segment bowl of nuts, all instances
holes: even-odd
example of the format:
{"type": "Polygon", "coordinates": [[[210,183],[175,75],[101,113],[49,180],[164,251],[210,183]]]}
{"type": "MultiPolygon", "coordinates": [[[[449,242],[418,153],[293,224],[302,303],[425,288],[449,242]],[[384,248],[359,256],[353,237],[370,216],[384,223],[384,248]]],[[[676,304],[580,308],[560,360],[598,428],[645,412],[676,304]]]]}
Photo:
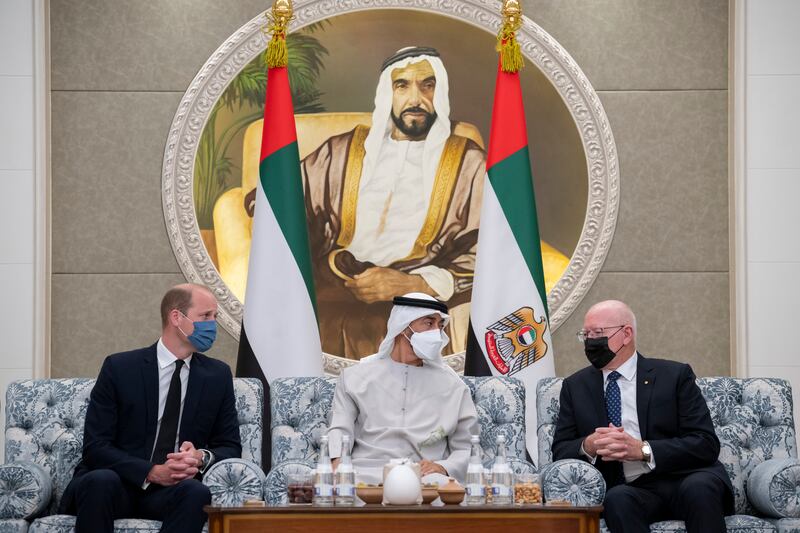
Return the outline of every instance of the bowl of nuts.
{"type": "Polygon", "coordinates": [[[514,488],[514,502],[521,505],[528,504],[542,504],[542,492],[538,474],[521,474],[516,477],[514,488]]]}

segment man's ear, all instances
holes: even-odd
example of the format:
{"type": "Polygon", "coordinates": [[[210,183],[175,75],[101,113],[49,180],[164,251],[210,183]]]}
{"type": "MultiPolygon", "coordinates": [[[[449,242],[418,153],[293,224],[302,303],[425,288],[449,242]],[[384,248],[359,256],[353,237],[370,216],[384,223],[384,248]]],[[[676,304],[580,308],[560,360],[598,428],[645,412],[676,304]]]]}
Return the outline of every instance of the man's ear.
{"type": "Polygon", "coordinates": [[[172,309],[169,313],[169,320],[170,324],[174,327],[179,327],[180,322],[183,317],[178,309],[172,309]]]}

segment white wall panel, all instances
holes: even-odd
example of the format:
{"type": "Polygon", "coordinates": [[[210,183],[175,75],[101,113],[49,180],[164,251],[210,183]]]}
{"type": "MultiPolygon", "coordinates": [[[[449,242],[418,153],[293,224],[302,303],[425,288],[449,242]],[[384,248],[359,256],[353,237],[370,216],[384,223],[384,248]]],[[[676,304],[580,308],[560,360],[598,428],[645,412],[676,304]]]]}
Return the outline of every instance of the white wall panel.
{"type": "Polygon", "coordinates": [[[800,47],[798,47],[798,23],[800,19],[800,0],[751,0],[748,4],[747,16],[748,70],[749,75],[786,74],[800,75],[800,47]]]}
{"type": "Polygon", "coordinates": [[[0,76],[8,75],[23,76],[33,76],[33,0],[1,0],[0,5],[0,76]]]}
{"type": "Polygon", "coordinates": [[[34,139],[33,80],[32,76],[0,76],[0,132],[0,169],[10,170],[29,170],[33,168],[34,139]]]}
{"type": "Polygon", "coordinates": [[[747,83],[747,156],[749,168],[800,168],[800,127],[800,106],[797,102],[800,94],[800,76],[749,76],[747,83]]]}
{"type": "Polygon", "coordinates": [[[794,231],[787,232],[787,228],[800,229],[800,169],[751,169],[748,173],[747,204],[748,221],[747,228],[748,256],[750,261],[763,261],[800,262],[800,238],[794,231]]]}

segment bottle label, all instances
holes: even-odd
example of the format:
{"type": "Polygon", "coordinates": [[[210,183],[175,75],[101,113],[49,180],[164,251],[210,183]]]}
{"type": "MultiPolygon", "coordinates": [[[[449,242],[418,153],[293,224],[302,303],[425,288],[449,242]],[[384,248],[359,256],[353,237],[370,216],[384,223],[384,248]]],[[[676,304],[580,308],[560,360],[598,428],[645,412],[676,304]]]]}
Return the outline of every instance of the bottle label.
{"type": "Polygon", "coordinates": [[[343,497],[351,497],[355,495],[355,489],[353,485],[348,484],[346,485],[337,485],[335,488],[336,496],[343,497]]]}
{"type": "Polygon", "coordinates": [[[498,496],[501,497],[507,496],[511,496],[511,487],[504,485],[500,485],[494,484],[496,485],[492,485],[492,495],[496,497],[498,496]]]}
{"type": "Polygon", "coordinates": [[[485,487],[480,484],[469,484],[465,487],[467,496],[476,496],[485,497],[485,487]]]}
{"type": "Polygon", "coordinates": [[[333,485],[327,484],[317,484],[314,488],[314,495],[318,497],[328,497],[333,496],[333,485]]]}

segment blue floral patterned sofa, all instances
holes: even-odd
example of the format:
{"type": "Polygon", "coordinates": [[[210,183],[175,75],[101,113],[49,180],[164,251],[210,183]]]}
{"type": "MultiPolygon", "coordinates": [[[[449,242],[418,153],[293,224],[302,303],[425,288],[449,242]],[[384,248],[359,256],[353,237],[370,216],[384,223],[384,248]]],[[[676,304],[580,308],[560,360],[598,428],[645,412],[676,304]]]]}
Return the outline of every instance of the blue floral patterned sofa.
{"type": "MultiPolygon", "coordinates": [[[[725,377],[699,378],[697,382],[708,404],[716,432],[721,442],[720,460],[726,468],[734,486],[736,515],[725,518],[728,531],[746,533],[800,533],[800,464],[797,455],[791,386],[785,380],[760,378],[740,379],[725,377]]],[[[569,500],[577,504],[601,504],[605,494],[605,484],[599,472],[587,462],[576,460],[552,461],[551,447],[558,415],[562,378],[550,378],[539,381],[537,389],[539,460],[545,498],[569,500]]],[[[661,533],[686,533],[683,521],[663,521],[651,525],[651,531],[661,533]]]]}
{"type": "MultiPolygon", "coordinates": [[[[271,401],[272,469],[267,476],[266,499],[268,504],[278,504],[286,501],[286,476],[297,471],[309,472],[313,467],[318,455],[320,438],[326,430],[328,425],[336,378],[283,378],[271,384],[271,401]]],[[[525,388],[521,382],[513,378],[485,377],[462,377],[469,388],[479,416],[481,444],[484,450],[487,468],[493,462],[496,436],[502,433],[507,438],[509,462],[516,473],[530,473],[535,471],[534,465],[526,461],[524,424],[525,388]]]]}
{"type": "MultiPolygon", "coordinates": [[[[6,398],[5,464],[0,465],[0,533],[27,532],[70,533],[74,531],[75,517],[53,514],[81,456],[84,420],[94,379],[69,379],[27,380],[9,384],[6,398]]],[[[265,477],[260,465],[263,421],[263,387],[258,380],[236,378],[234,383],[243,459],[229,459],[211,466],[204,477],[204,483],[210,487],[214,504],[241,505],[245,499],[262,499],[265,477]]],[[[115,531],[129,533],[157,532],[160,528],[160,521],[124,519],[115,521],[115,531]]]]}

